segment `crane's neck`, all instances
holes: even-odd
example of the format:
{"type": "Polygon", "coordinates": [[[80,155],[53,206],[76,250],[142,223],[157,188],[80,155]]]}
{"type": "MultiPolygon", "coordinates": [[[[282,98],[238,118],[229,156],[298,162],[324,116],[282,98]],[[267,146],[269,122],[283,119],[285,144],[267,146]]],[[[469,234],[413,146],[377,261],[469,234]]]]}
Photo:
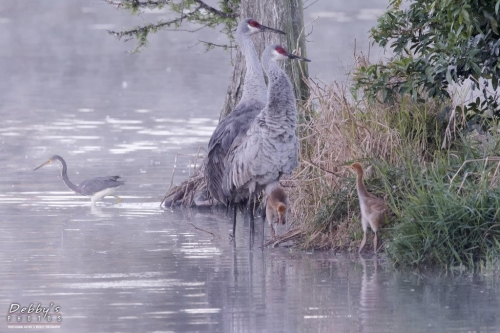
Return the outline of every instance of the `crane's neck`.
{"type": "Polygon", "coordinates": [[[64,182],[69,189],[75,192],[79,193],[78,190],[78,186],[71,182],[68,177],[67,172],[67,166],[66,162],[62,159],[59,159],[62,165],[61,175],[64,182]]]}
{"type": "Polygon", "coordinates": [[[267,106],[266,110],[269,117],[273,117],[279,120],[288,120],[295,128],[297,115],[296,102],[293,87],[287,74],[281,69],[276,61],[269,59],[266,63],[266,71],[269,83],[267,101],[267,106]]]}
{"type": "Polygon", "coordinates": [[[361,198],[369,196],[365,186],[363,182],[363,173],[357,173],[356,181],[358,196],[359,197],[361,198]]]}
{"type": "Polygon", "coordinates": [[[267,97],[267,89],[264,78],[261,65],[256,51],[254,45],[249,36],[241,33],[239,33],[236,37],[241,51],[245,58],[246,68],[243,91],[240,103],[245,102],[258,102],[264,105],[267,97]]]}

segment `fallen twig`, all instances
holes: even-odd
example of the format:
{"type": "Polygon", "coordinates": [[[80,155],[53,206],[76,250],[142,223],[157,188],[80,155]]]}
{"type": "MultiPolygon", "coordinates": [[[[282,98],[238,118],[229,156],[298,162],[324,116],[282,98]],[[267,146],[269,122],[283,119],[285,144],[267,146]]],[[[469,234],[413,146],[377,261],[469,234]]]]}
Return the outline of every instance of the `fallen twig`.
{"type": "Polygon", "coordinates": [[[275,247],[284,242],[289,241],[296,238],[300,236],[304,233],[302,229],[303,228],[295,228],[275,238],[268,241],[263,245],[266,246],[270,246],[274,248],[275,247]]]}
{"type": "Polygon", "coordinates": [[[221,239],[221,236],[218,235],[209,231],[203,229],[196,226],[192,223],[190,223],[195,229],[209,234],[213,236],[213,237],[217,239],[221,239]]]}

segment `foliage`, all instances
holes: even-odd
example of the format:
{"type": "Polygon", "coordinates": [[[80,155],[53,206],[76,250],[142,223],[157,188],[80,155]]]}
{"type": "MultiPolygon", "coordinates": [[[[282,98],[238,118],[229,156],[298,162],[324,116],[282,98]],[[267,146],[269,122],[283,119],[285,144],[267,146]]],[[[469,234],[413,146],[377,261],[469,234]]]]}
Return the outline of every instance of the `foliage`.
{"type": "Polygon", "coordinates": [[[388,248],[389,255],[396,265],[428,267],[436,266],[449,269],[459,267],[476,268],[479,262],[492,262],[500,253],[500,189],[497,184],[500,158],[492,158],[474,159],[479,152],[467,147],[451,154],[447,153],[437,157],[433,163],[420,168],[414,168],[410,174],[411,178],[401,209],[403,213],[394,229],[390,231],[391,237],[388,248]],[[471,160],[463,160],[470,156],[471,160]]]}
{"type": "Polygon", "coordinates": [[[496,92],[500,70],[500,39],[498,23],[500,19],[500,0],[412,0],[407,9],[402,9],[401,0],[392,0],[386,13],[378,19],[378,25],[370,31],[375,43],[384,48],[388,48],[395,54],[387,64],[376,64],[359,68],[356,80],[357,88],[361,87],[370,99],[379,98],[384,101],[393,101],[397,95],[409,94],[416,102],[425,96],[438,98],[449,97],[449,87],[453,84],[464,84],[469,78],[473,89],[481,89],[481,96],[462,108],[458,108],[468,119],[484,125],[490,120],[500,118],[500,111],[496,92]]]}
{"type": "MultiPolygon", "coordinates": [[[[167,6],[174,13],[178,14],[177,18],[168,21],[162,20],[156,23],[151,23],[128,30],[120,31],[107,31],[119,39],[125,38],[127,40],[134,38],[137,40],[137,46],[133,52],[137,52],[147,45],[149,33],[155,33],[161,29],[170,28],[179,29],[184,22],[192,23],[206,27],[214,28],[219,25],[222,25],[222,31],[232,39],[232,32],[236,25],[237,14],[241,0],[219,0],[220,9],[207,5],[203,0],[184,0],[180,1],[168,0],[104,0],[107,2],[114,5],[118,8],[130,10],[132,14],[136,15],[141,13],[144,8],[155,9],[161,9],[167,6]]],[[[225,48],[232,47],[228,45],[219,45],[214,43],[202,41],[205,45],[207,50],[219,46],[225,48]]]]}
{"type": "MultiPolygon", "coordinates": [[[[393,103],[385,103],[377,99],[369,100],[366,94],[353,95],[349,85],[330,84],[325,86],[312,82],[311,97],[307,107],[312,118],[301,124],[302,132],[307,134],[301,140],[301,163],[291,179],[283,183],[290,184],[291,212],[297,228],[304,234],[299,245],[305,248],[326,248],[356,251],[363,235],[360,220],[360,209],[353,175],[345,167],[355,161],[359,161],[366,167],[365,184],[370,192],[385,200],[393,213],[390,223],[380,230],[383,246],[394,264],[402,266],[433,267],[450,269],[491,267],[500,254],[500,157],[499,136],[491,135],[462,138],[456,135],[455,126],[463,127],[464,123],[454,118],[444,119],[442,115],[445,103],[435,99],[427,98],[421,102],[414,101],[410,96],[395,96],[393,103]]],[[[359,57],[357,67],[368,67],[366,59],[359,57]]]]}
{"type": "MultiPolygon", "coordinates": [[[[387,104],[376,100],[372,102],[363,97],[353,96],[350,91],[350,84],[321,84],[310,81],[310,99],[306,106],[309,119],[302,119],[298,129],[301,134],[300,165],[290,180],[284,181],[284,185],[290,185],[290,192],[293,220],[298,221],[297,226],[303,230],[306,236],[301,243],[302,247],[313,248],[357,249],[362,236],[359,205],[355,188],[354,175],[345,167],[354,161],[361,161],[367,169],[366,182],[369,191],[387,200],[395,214],[400,216],[399,203],[405,183],[407,165],[419,164],[432,159],[433,152],[441,149],[446,123],[438,116],[443,108],[443,104],[427,98],[424,104],[417,104],[408,97],[400,98],[398,103],[387,104]]],[[[366,58],[358,57],[358,66],[367,66],[366,58]]]]}

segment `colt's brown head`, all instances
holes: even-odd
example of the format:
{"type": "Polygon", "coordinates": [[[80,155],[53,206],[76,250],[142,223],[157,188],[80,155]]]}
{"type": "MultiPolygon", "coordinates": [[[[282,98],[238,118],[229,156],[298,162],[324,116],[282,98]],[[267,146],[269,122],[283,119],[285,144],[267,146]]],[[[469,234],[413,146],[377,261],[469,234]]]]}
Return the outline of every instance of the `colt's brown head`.
{"type": "Polygon", "coordinates": [[[363,169],[361,164],[359,163],[354,163],[348,167],[354,172],[359,175],[363,175],[363,169]]]}
{"type": "Polygon", "coordinates": [[[278,214],[278,223],[284,225],[286,222],[286,208],[285,204],[281,203],[280,203],[277,208],[278,214]]]}

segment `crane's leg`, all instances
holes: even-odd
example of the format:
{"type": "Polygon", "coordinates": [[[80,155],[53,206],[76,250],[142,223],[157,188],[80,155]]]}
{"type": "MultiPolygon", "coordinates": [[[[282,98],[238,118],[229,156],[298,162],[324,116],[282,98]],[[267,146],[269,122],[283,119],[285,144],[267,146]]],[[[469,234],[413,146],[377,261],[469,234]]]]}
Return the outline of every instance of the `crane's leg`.
{"type": "Polygon", "coordinates": [[[262,249],[264,249],[265,239],[265,231],[266,217],[265,208],[262,213],[262,249]]]}
{"type": "Polygon", "coordinates": [[[274,240],[276,236],[274,228],[272,223],[270,224],[271,236],[272,240],[274,240]]]}
{"type": "Polygon", "coordinates": [[[359,248],[358,253],[360,253],[364,246],[366,242],[366,237],[367,229],[369,224],[367,220],[362,216],[361,218],[362,226],[362,227],[364,234],[362,241],[359,248]]]}
{"type": "Polygon", "coordinates": [[[366,242],[366,229],[364,232],[364,235],[358,251],[358,253],[360,253],[364,246],[366,242]]]}
{"type": "Polygon", "coordinates": [[[234,207],[233,218],[233,233],[232,235],[234,239],[235,237],[236,222],[237,212],[237,205],[232,206],[234,207]]]}
{"type": "Polygon", "coordinates": [[[254,217],[253,205],[253,201],[252,200],[249,204],[248,209],[250,220],[250,229],[251,233],[253,233],[255,232],[254,217]]]}
{"type": "Polygon", "coordinates": [[[377,239],[378,241],[377,236],[377,231],[374,231],[375,234],[374,239],[374,252],[376,255],[377,251],[377,239]]]}

